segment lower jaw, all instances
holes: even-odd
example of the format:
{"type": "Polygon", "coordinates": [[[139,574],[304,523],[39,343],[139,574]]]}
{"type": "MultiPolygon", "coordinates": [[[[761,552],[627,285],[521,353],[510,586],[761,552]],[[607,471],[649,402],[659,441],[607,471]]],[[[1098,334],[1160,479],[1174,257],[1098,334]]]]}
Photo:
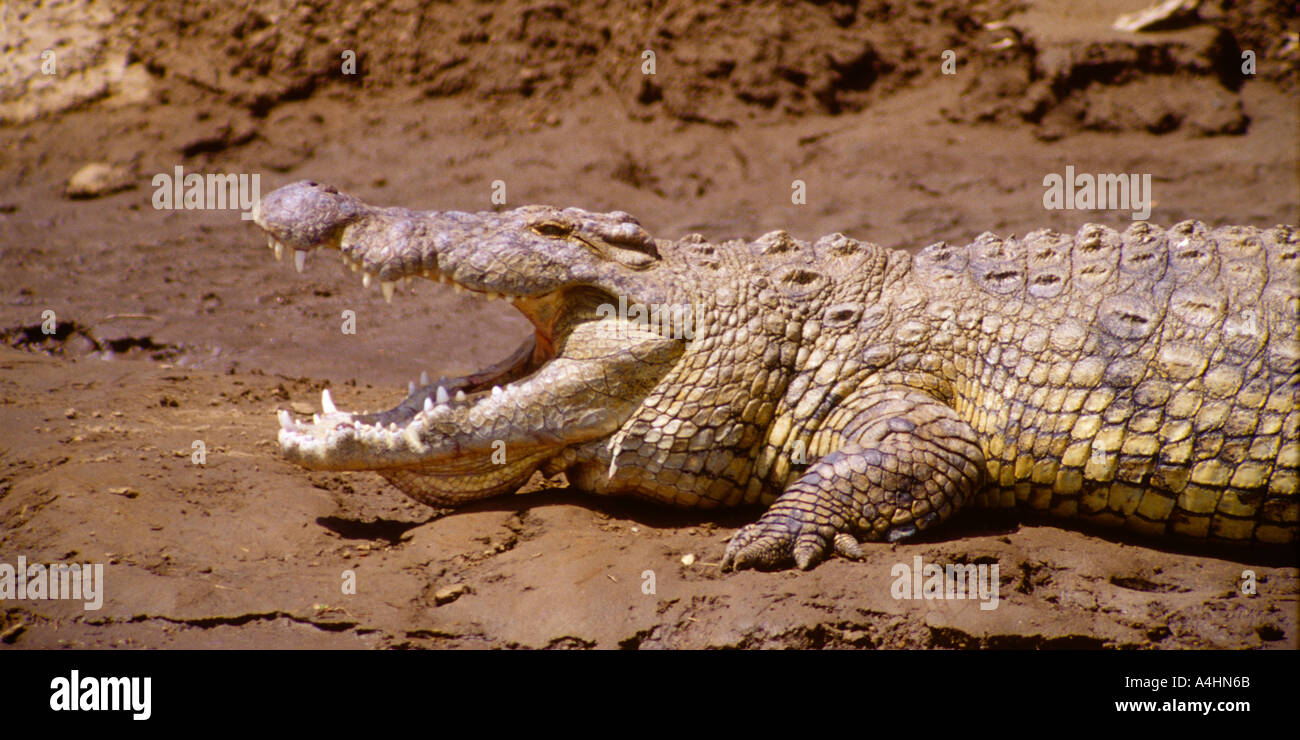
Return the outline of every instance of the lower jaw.
{"type": "MultiPolygon", "coordinates": [[[[322,413],[313,418],[314,434],[321,434],[339,424],[386,428],[394,426],[400,429],[412,423],[421,411],[438,404],[451,402],[453,396],[456,404],[474,404],[503,385],[508,384],[534,373],[549,359],[539,347],[540,338],[531,337],[505,359],[486,369],[466,376],[440,379],[431,383],[426,375],[422,376],[419,383],[411,381],[407,397],[393,407],[386,410],[373,412],[351,412],[332,409],[333,402],[322,393],[322,413]]],[[[288,411],[282,411],[282,426],[287,423],[288,411]]],[[[297,426],[298,431],[307,431],[301,426],[297,426]]]]}
{"type": "MultiPolygon", "coordinates": [[[[435,404],[443,402],[453,395],[464,394],[468,398],[457,398],[462,402],[476,403],[479,399],[472,397],[476,394],[493,392],[495,389],[526,377],[540,369],[550,358],[542,346],[545,340],[537,335],[528,339],[508,357],[486,369],[464,376],[452,378],[442,378],[430,384],[423,376],[419,385],[413,382],[407,397],[395,407],[387,412],[382,412],[375,416],[388,416],[405,412],[406,422],[424,407],[427,399],[431,399],[435,404]]],[[[376,419],[380,424],[388,423],[391,418],[376,419]]],[[[364,415],[355,415],[357,421],[365,421],[364,415]]]]}
{"type": "Polygon", "coordinates": [[[460,460],[452,465],[456,470],[440,471],[435,467],[412,469],[396,469],[377,471],[383,477],[412,499],[433,507],[449,507],[462,505],[471,501],[512,492],[522,486],[547,459],[556,453],[552,450],[544,450],[496,464],[489,458],[478,457],[473,462],[478,464],[479,470],[466,471],[466,461],[460,460]]]}
{"type": "MultiPolygon", "coordinates": [[[[362,426],[401,429],[412,423],[420,413],[447,402],[472,405],[478,403],[489,394],[498,395],[501,386],[512,384],[536,373],[557,355],[556,340],[553,334],[563,312],[575,310],[566,307],[566,295],[556,292],[533,298],[519,297],[512,300],[515,306],[534,326],[534,333],[505,359],[485,369],[462,377],[446,378],[430,383],[427,374],[421,376],[419,383],[411,381],[407,397],[387,411],[359,413],[347,412],[334,417],[329,416],[331,403],[323,394],[322,402],[323,418],[313,419],[313,433],[318,434],[340,423],[362,426]]],[[[282,427],[287,424],[282,415],[282,427]]]]}

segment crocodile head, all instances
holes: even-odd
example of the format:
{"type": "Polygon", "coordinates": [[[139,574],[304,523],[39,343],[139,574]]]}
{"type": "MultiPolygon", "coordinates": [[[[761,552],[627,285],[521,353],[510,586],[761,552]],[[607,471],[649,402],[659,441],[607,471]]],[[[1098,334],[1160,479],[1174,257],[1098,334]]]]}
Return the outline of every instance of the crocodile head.
{"type": "Polygon", "coordinates": [[[663,259],[655,242],[630,215],[533,206],[495,213],[428,212],[372,207],[331,187],[303,181],[265,195],[253,215],[278,256],[290,248],[300,271],[308,250],[333,248],[367,284],[377,281],[390,301],[397,281],[419,277],[486,297],[506,299],[533,324],[533,336],[502,362],[467,376],[429,383],[426,375],[395,408],[373,414],[338,411],[326,390],[322,397],[322,412],[308,422],[281,411],[279,440],[286,457],[310,469],[377,471],[415,499],[445,506],[516,489],[536,470],[569,448],[613,435],[668,372],[689,341],[692,297],[678,283],[674,268],[663,259]],[[651,307],[673,307],[674,321],[641,321],[651,307]]]}

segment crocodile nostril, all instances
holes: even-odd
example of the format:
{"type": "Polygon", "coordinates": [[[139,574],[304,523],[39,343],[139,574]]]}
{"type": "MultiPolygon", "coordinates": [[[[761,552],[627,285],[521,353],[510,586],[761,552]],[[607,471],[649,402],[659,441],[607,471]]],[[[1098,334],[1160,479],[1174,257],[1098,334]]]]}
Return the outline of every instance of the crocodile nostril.
{"type": "Polygon", "coordinates": [[[318,183],[314,181],[309,181],[305,184],[309,187],[319,187],[318,183]]]}
{"type": "Polygon", "coordinates": [[[338,190],[333,186],[326,186],[323,191],[328,194],[338,194],[338,190]]]}

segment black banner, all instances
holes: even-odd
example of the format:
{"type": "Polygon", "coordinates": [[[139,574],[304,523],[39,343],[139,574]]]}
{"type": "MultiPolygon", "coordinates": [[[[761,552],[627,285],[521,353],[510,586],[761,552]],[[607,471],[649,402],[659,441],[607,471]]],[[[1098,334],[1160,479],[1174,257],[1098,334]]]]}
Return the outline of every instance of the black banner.
{"type": "Polygon", "coordinates": [[[431,733],[454,726],[490,726],[494,733],[515,722],[537,729],[551,723],[580,726],[604,717],[659,718],[663,728],[680,721],[696,729],[710,717],[725,717],[726,727],[794,721],[801,715],[821,717],[836,726],[870,728],[900,723],[922,730],[949,727],[972,728],[984,721],[1045,722],[1024,727],[1126,727],[1149,722],[1263,722],[1293,718],[1295,655],[1290,652],[668,652],[643,655],[505,652],[5,651],[0,653],[0,691],[9,714],[17,708],[47,730],[74,723],[98,726],[124,723],[132,729],[204,727],[246,727],[250,717],[277,718],[300,729],[330,730],[383,717],[384,722],[426,723],[431,733]]]}

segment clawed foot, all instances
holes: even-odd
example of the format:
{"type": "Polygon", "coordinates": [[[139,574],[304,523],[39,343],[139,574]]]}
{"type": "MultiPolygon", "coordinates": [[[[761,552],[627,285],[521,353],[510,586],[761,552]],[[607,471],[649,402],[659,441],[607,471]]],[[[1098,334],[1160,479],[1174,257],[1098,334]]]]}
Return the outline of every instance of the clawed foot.
{"type": "Polygon", "coordinates": [[[787,512],[769,511],[756,522],[740,529],[732,538],[728,545],[722,561],[722,568],[738,570],[746,568],[775,569],[783,567],[792,561],[800,570],[808,570],[832,552],[850,559],[862,559],[863,552],[857,538],[846,532],[837,532],[833,526],[802,520],[797,511],[787,512]]]}

